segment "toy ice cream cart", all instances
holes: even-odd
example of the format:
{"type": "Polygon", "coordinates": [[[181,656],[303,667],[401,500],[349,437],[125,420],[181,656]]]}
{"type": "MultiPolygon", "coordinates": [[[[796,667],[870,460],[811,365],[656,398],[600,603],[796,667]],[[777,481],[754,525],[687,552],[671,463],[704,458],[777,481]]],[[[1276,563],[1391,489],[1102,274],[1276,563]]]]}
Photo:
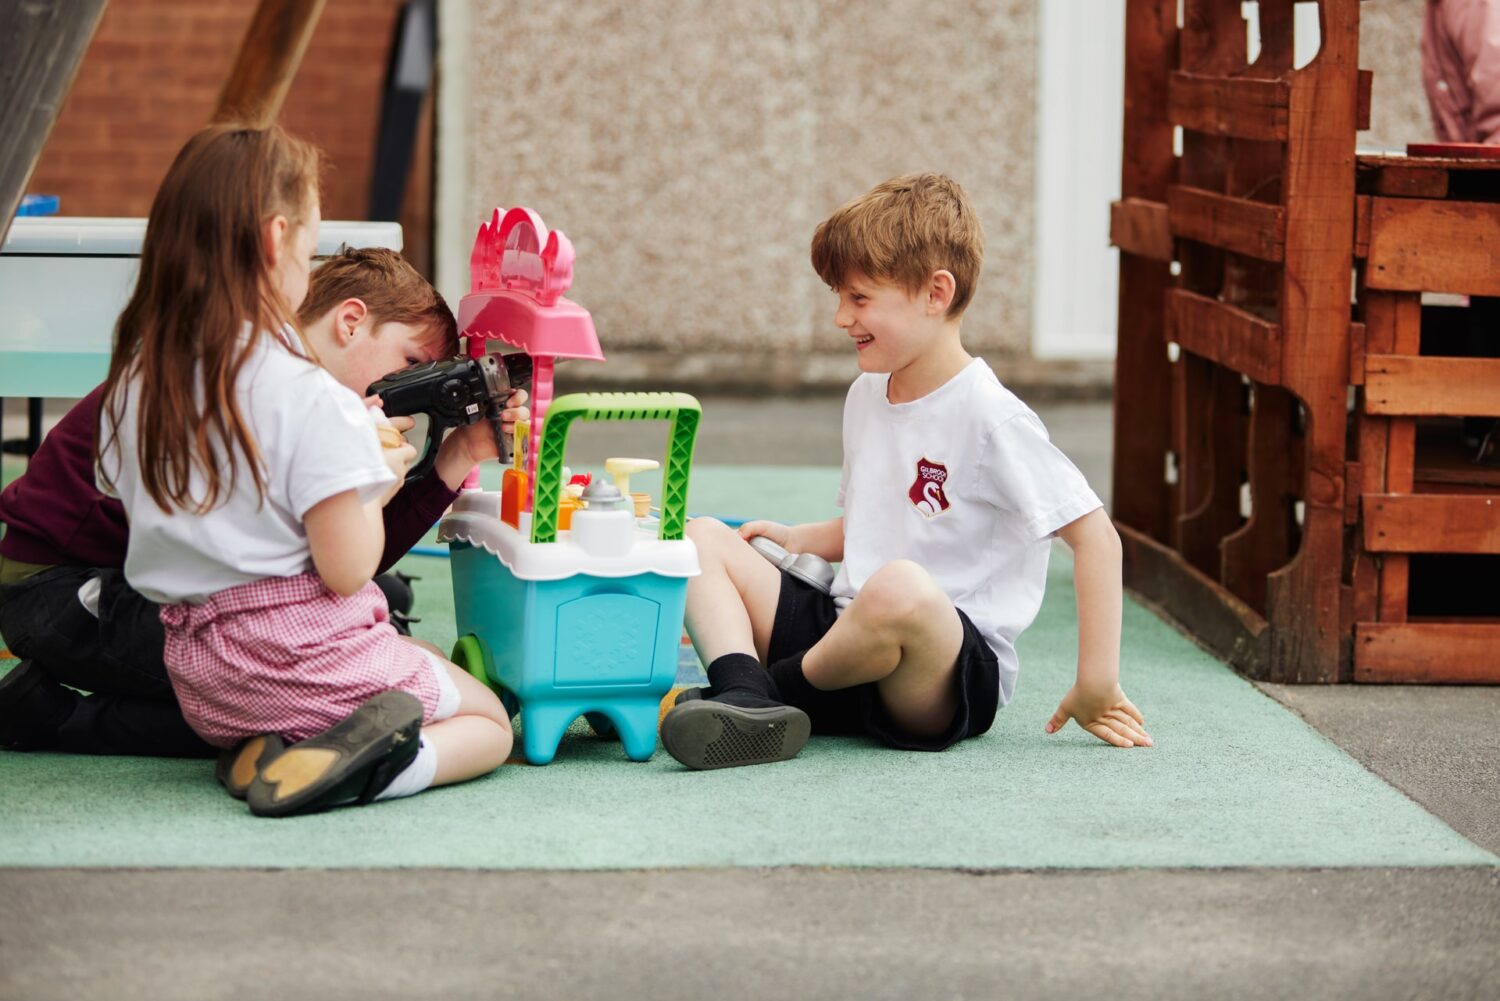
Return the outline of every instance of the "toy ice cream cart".
{"type": "Polygon", "coordinates": [[[696,400],[683,394],[574,394],[554,400],[540,443],[533,511],[516,526],[499,518],[500,495],[489,491],[464,491],[440,527],[439,539],[451,545],[458,642],[453,660],[499,690],[511,709],[519,705],[525,757],[535,765],[551,761],[564,730],[580,714],[598,713],[614,725],[631,760],[647,760],[655,751],[659,702],[675,682],[687,582],[699,569],[695,548],[683,535],[689,467],[700,411],[696,400]],[[583,494],[588,506],[572,513],[570,530],[557,529],[563,457],[570,425],[577,420],[670,420],[669,452],[663,474],[661,516],[655,530],[641,525],[624,497],[611,484],[596,482],[583,494]]]}
{"type": "Polygon", "coordinates": [[[510,710],[520,712],[523,753],[532,764],[549,763],[568,724],[586,714],[599,730],[606,719],[619,734],[628,758],[645,761],[655,752],[659,702],[675,682],[688,578],[700,571],[694,546],[683,534],[692,450],[701,413],[697,400],[679,393],[576,394],[550,399],[551,383],[538,356],[600,357],[588,312],[560,297],[559,260],[571,275],[571,248],[560,233],[547,234],[534,213],[515,209],[479,231],[491,250],[475,249],[474,289],[459,310],[472,354],[483,340],[498,339],[531,353],[537,363],[529,446],[516,451],[525,468],[507,471],[508,504],[495,491],[465,490],[439,526],[439,540],[450,544],[457,630],[453,661],[498,690],[510,710]],[[577,420],[670,421],[659,519],[636,517],[628,490],[600,480],[589,485],[565,529],[559,525],[568,432],[577,420]]]}

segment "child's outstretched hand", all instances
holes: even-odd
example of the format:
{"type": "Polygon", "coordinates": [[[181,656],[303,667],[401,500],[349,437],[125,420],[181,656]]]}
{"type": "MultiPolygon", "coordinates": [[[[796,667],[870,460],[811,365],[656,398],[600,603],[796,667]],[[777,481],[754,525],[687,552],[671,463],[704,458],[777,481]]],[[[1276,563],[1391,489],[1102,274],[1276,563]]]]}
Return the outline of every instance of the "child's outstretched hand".
{"type": "Polygon", "coordinates": [[[1143,717],[1117,683],[1090,689],[1076,683],[1064,697],[1044,728],[1048,734],[1057,733],[1071,719],[1099,739],[1119,747],[1153,746],[1152,738],[1145,730],[1143,717]]]}

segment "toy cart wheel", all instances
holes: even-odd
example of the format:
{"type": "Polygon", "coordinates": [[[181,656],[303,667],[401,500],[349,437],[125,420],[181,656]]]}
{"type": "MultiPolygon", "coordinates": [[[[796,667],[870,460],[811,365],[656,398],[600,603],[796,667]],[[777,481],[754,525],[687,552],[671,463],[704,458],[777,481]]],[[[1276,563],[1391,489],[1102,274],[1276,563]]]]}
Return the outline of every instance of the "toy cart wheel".
{"type": "Polygon", "coordinates": [[[491,682],[486,673],[484,651],[482,643],[477,636],[470,634],[459,638],[454,647],[450,658],[455,665],[466,671],[488,687],[498,690],[498,686],[491,682]]]}
{"type": "Polygon", "coordinates": [[[599,712],[587,712],[583,716],[595,734],[599,737],[609,739],[618,737],[617,729],[606,714],[599,712]]]}

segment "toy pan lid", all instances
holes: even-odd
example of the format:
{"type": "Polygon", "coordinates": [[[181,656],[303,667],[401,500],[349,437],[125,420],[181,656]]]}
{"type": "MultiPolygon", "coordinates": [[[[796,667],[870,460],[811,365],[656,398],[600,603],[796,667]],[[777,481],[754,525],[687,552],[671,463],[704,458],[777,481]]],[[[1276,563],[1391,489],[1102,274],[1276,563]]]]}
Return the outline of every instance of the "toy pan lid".
{"type": "Polygon", "coordinates": [[[621,557],[601,557],[590,555],[572,541],[570,532],[559,532],[557,542],[536,544],[524,539],[519,531],[496,516],[500,502],[500,493],[487,491],[463,491],[456,500],[451,511],[439,524],[438,542],[462,542],[490,552],[517,578],[536,581],[559,580],[579,574],[607,578],[627,577],[647,573],[684,578],[697,576],[700,570],[694,545],[687,539],[664,541],[643,529],[637,529],[637,541],[628,554],[621,557]]]}

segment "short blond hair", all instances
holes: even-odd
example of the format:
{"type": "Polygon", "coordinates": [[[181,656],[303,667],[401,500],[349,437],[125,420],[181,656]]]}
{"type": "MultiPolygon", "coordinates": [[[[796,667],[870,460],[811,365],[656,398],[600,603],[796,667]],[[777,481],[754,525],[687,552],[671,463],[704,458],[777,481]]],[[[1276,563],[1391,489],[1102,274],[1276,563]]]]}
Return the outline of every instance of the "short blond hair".
{"type": "Polygon", "coordinates": [[[984,239],[981,224],[961,185],[944,174],[928,172],[903,175],[880,183],[867,193],[843,205],[817,227],[811,245],[812,266],[829,287],[840,288],[853,272],[903,287],[910,294],[915,294],[937,270],[948,270],[955,279],[955,293],[946,315],[959,316],[972,299],[982,265],[984,239]]]}

